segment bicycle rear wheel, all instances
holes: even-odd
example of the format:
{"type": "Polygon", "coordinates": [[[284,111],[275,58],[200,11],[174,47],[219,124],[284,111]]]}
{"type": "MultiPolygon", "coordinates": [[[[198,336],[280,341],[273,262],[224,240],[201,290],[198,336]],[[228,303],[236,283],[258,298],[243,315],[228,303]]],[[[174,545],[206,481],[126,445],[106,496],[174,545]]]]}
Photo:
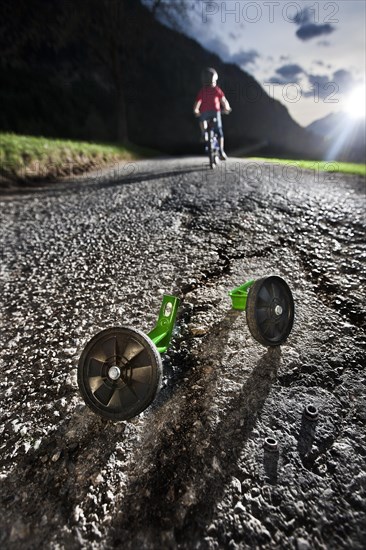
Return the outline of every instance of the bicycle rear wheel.
{"type": "Polygon", "coordinates": [[[214,134],[212,129],[209,129],[208,136],[208,153],[210,168],[213,169],[216,167],[215,156],[215,151],[213,145],[214,134]]]}

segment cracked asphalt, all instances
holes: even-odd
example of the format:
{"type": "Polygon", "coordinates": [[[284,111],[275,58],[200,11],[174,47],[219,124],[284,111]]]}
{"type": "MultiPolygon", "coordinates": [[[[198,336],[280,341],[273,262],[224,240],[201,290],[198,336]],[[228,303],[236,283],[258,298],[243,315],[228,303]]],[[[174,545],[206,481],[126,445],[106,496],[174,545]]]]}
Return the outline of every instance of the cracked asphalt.
{"type": "Polygon", "coordinates": [[[36,549],[110,548],[145,549],[343,548],[362,549],[366,546],[366,457],[365,294],[366,281],[365,204],[365,179],[337,173],[326,174],[233,158],[211,172],[202,158],[160,159],[127,164],[67,181],[17,191],[5,190],[1,196],[1,432],[0,547],[36,549]],[[113,423],[95,415],[83,403],[76,380],[78,358],[87,341],[100,330],[124,324],[149,332],[155,323],[163,294],[175,294],[182,299],[171,347],[163,358],[164,376],[162,389],[150,407],[131,421],[113,423]],[[295,323],[287,342],[279,347],[265,348],[252,338],[243,313],[232,310],[227,292],[245,281],[275,274],[285,278],[295,299],[295,323]],[[310,422],[303,413],[306,405],[317,406],[320,417],[310,422]],[[276,453],[264,449],[264,439],[271,436],[279,442],[276,453]]]}

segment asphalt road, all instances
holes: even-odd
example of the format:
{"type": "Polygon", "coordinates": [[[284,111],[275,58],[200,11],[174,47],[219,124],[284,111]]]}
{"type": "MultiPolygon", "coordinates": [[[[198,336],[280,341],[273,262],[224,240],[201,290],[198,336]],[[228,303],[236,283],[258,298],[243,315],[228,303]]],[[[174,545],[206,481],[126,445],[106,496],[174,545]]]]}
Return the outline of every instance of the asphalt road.
{"type": "Polygon", "coordinates": [[[2,548],[203,548],[346,548],[363,549],[366,545],[366,457],[365,294],[366,287],[365,182],[360,177],[304,171],[295,166],[280,166],[232,159],[210,172],[202,158],[158,159],[123,165],[79,179],[0,195],[2,256],[1,269],[1,436],[0,543],[2,548]],[[147,333],[154,326],[163,294],[176,294],[182,301],[170,351],[164,356],[164,384],[153,404],[134,420],[115,423],[98,417],[85,406],[76,383],[78,357],[88,340],[100,330],[120,324],[134,326],[147,333]],[[246,281],[274,274],[286,279],[295,299],[295,324],[288,340],[281,347],[265,348],[249,333],[244,314],[231,311],[228,291],[246,281]],[[317,406],[320,417],[313,423],[302,414],[307,405],[317,406]],[[263,445],[268,436],[278,441],[278,452],[268,452],[263,445]]]}

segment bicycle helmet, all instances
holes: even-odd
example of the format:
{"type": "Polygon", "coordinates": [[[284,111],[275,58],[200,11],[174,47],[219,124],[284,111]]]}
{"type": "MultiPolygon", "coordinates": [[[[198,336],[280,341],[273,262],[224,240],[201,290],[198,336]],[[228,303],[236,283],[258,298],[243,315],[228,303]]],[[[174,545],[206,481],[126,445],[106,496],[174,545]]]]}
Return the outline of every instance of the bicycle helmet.
{"type": "Polygon", "coordinates": [[[203,85],[211,85],[216,84],[217,78],[218,80],[218,75],[217,71],[213,68],[208,67],[203,70],[201,76],[203,85]]]}

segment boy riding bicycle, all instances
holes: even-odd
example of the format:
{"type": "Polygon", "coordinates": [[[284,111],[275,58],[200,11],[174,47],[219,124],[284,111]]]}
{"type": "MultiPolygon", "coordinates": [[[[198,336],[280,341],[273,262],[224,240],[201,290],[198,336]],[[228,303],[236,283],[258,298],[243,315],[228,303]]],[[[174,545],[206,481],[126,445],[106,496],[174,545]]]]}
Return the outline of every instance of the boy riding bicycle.
{"type": "Polygon", "coordinates": [[[202,80],[203,86],[198,93],[194,104],[193,111],[195,115],[200,118],[200,126],[202,134],[204,134],[204,121],[208,120],[212,118],[216,118],[216,131],[219,137],[220,157],[221,160],[226,160],[227,156],[224,150],[224,137],[221,118],[221,106],[223,107],[223,111],[226,115],[231,112],[231,108],[222,90],[217,86],[218,74],[214,68],[206,68],[202,74],[202,80]]]}

